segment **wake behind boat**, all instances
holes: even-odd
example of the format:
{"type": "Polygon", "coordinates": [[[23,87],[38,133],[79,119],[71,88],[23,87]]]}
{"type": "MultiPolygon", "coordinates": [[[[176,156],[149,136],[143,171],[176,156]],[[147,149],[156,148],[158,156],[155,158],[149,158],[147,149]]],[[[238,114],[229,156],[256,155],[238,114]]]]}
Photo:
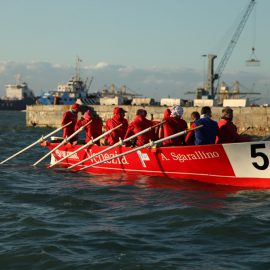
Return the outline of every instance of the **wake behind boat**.
{"type": "MultiPolygon", "coordinates": [[[[270,188],[270,169],[269,165],[270,151],[270,141],[261,141],[257,142],[251,142],[227,144],[202,145],[198,146],[160,147],[146,147],[139,150],[133,149],[133,153],[124,154],[130,152],[133,148],[121,146],[111,149],[106,146],[101,146],[93,145],[88,147],[73,154],[81,146],[68,144],[64,144],[51,154],[51,164],[53,164],[61,159],[64,160],[58,165],[66,168],[72,166],[74,171],[80,170],[87,173],[112,174],[117,173],[138,174],[150,176],[156,176],[170,178],[192,180],[219,185],[226,185],[253,188],[270,188]],[[88,160],[78,165],[74,165],[87,158],[88,160]],[[102,151],[103,153],[98,155],[102,151]]],[[[47,147],[51,151],[60,144],[52,141],[47,147]]]]}

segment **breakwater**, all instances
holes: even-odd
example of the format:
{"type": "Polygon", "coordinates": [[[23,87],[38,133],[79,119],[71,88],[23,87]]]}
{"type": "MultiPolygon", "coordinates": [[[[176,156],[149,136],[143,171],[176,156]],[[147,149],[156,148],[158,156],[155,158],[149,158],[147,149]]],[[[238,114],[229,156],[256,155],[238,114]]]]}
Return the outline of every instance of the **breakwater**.
{"type": "MultiPolygon", "coordinates": [[[[260,136],[266,136],[270,135],[270,107],[245,107],[243,108],[233,108],[234,112],[234,122],[238,128],[238,132],[245,132],[246,134],[260,136]]],[[[31,106],[27,106],[26,113],[26,126],[52,127],[59,127],[61,124],[62,114],[66,111],[70,109],[69,105],[35,105],[31,106]]],[[[113,116],[113,109],[115,106],[90,105],[92,106],[83,105],[83,110],[87,110],[89,106],[105,121],[113,116]]],[[[152,113],[154,120],[162,120],[164,111],[166,107],[156,106],[147,106],[143,108],[146,109],[148,113],[147,117],[150,119],[152,113]]],[[[134,118],[138,109],[143,107],[139,106],[123,105],[122,107],[127,111],[126,116],[127,120],[130,121],[134,118]]],[[[197,107],[185,107],[183,117],[187,122],[191,121],[190,116],[193,111],[197,111],[200,112],[201,108],[197,107]]],[[[220,107],[213,107],[212,109],[213,119],[217,121],[220,119],[222,108],[220,107]]]]}

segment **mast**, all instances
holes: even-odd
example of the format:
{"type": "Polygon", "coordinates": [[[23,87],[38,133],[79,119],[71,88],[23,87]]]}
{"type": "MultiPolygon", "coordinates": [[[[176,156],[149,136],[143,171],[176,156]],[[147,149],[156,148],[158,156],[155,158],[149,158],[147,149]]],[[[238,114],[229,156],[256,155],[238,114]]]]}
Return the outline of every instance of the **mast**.
{"type": "Polygon", "coordinates": [[[75,78],[76,81],[79,81],[80,79],[80,62],[82,62],[82,61],[77,55],[76,63],[75,78]]]}

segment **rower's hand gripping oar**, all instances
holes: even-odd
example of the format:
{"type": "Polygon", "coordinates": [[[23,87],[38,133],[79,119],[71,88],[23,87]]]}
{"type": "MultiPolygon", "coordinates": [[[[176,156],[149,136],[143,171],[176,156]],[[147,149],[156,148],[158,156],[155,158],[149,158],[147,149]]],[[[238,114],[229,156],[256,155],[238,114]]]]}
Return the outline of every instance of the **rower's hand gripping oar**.
{"type": "Polygon", "coordinates": [[[65,125],[61,127],[57,128],[57,129],[50,133],[45,136],[43,136],[39,139],[30,145],[26,147],[18,152],[9,157],[0,163],[0,164],[4,164],[4,163],[20,154],[29,149],[37,144],[42,142],[46,139],[52,135],[56,133],[67,126],[71,124],[73,122],[70,122],[65,125]]]}
{"type": "Polygon", "coordinates": [[[77,163],[72,165],[73,166],[68,167],[68,169],[71,169],[89,160],[94,158],[95,157],[116,147],[119,146],[123,145],[124,143],[133,139],[140,135],[144,134],[144,133],[148,132],[154,128],[159,126],[165,123],[167,121],[163,121],[155,125],[145,129],[123,140],[121,138],[118,142],[111,146],[89,157],[77,163]]]}
{"type": "Polygon", "coordinates": [[[72,152],[66,156],[62,158],[53,164],[52,164],[48,167],[50,168],[54,166],[71,156],[75,154],[81,150],[82,150],[87,147],[94,144],[97,141],[109,134],[123,125],[124,124],[121,124],[111,129],[104,133],[92,140],[91,140],[73,152],[72,152]]]}
{"type": "Polygon", "coordinates": [[[68,137],[64,139],[61,143],[45,155],[32,165],[35,166],[43,160],[48,156],[59,148],[66,143],[67,143],[80,132],[88,125],[93,121],[91,120],[81,127],[76,131],[68,137]]]}
{"type": "Polygon", "coordinates": [[[84,169],[90,168],[97,165],[104,163],[117,158],[124,156],[137,151],[143,149],[143,148],[152,147],[166,140],[175,138],[183,135],[193,130],[203,127],[203,125],[202,125],[189,129],[183,131],[166,137],[155,141],[151,141],[143,146],[137,147],[126,152],[120,154],[103,160],[85,167],[82,168],[78,171],[86,170],[84,169]]]}

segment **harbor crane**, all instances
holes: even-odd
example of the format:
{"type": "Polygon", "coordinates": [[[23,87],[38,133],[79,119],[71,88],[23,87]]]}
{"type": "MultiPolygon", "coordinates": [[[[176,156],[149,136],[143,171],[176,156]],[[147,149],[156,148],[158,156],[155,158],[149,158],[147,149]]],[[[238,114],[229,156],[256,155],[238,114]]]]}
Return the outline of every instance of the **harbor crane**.
{"type": "Polygon", "coordinates": [[[251,0],[249,4],[245,10],[244,14],[230,41],[224,54],[217,68],[214,73],[214,60],[217,56],[218,55],[210,54],[208,56],[208,73],[207,80],[205,83],[204,88],[200,88],[196,90],[200,92],[200,93],[205,94],[205,93],[210,94],[213,99],[215,98],[217,94],[217,90],[219,86],[219,81],[225,68],[236,45],[242,32],[247,21],[255,5],[255,0],[251,0]]]}
{"type": "MultiPolygon", "coordinates": [[[[92,75],[89,83],[87,87],[87,92],[89,92],[91,86],[94,78],[92,75]]],[[[87,84],[87,81],[84,83],[87,84]]],[[[88,81],[88,78],[87,79],[88,81]]]]}

